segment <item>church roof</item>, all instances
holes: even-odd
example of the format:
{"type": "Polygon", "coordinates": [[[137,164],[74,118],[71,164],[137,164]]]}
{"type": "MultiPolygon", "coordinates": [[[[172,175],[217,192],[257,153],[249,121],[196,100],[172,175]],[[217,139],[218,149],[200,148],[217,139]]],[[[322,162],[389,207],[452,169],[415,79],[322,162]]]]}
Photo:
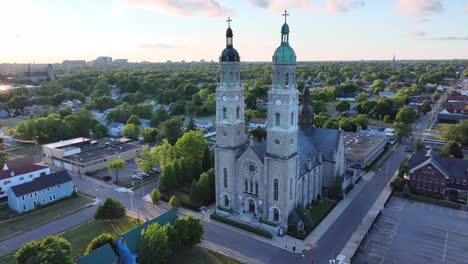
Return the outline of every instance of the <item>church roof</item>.
{"type": "MultiPolygon", "coordinates": [[[[319,164],[319,154],[322,153],[322,157],[324,161],[335,162],[334,157],[334,153],[337,149],[342,132],[335,129],[329,129],[310,127],[312,128],[302,128],[298,129],[298,153],[300,162],[299,175],[300,176],[304,175],[307,171],[307,165],[309,158],[312,160],[312,169],[319,164]]],[[[261,142],[255,141],[254,142],[251,148],[261,161],[263,161],[267,151],[267,141],[265,140],[261,142]]]]}

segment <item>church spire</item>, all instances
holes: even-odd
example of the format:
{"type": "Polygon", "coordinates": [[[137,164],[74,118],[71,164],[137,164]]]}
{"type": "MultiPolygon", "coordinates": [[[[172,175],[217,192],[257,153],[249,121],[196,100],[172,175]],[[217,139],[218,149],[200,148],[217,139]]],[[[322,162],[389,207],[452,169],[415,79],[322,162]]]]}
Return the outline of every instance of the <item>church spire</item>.
{"type": "Polygon", "coordinates": [[[237,50],[234,49],[233,44],[233,32],[230,26],[230,24],[232,21],[230,17],[225,21],[228,23],[228,27],[226,31],[226,47],[222,52],[220,59],[221,62],[238,62],[240,61],[240,57],[237,51],[237,50]]]}
{"type": "Polygon", "coordinates": [[[226,46],[227,48],[231,47],[232,49],[233,45],[233,32],[230,26],[230,24],[232,21],[230,17],[227,18],[229,19],[225,21],[228,22],[228,28],[226,32],[226,46]]]}
{"type": "Polygon", "coordinates": [[[282,38],[281,43],[287,45],[288,45],[289,41],[289,27],[287,23],[287,16],[289,16],[289,14],[286,9],[285,12],[282,16],[284,16],[285,20],[285,21],[282,27],[281,32],[282,38]]]}

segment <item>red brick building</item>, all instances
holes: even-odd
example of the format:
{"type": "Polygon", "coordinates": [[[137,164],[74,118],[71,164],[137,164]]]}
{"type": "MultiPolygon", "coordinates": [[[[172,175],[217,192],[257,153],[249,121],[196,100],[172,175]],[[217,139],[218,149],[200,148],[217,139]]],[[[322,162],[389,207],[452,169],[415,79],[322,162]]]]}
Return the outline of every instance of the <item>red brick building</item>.
{"type": "Polygon", "coordinates": [[[455,200],[462,200],[466,201],[468,193],[468,160],[442,157],[430,150],[427,153],[422,151],[414,154],[408,162],[408,166],[410,175],[409,182],[409,186],[413,193],[435,196],[446,199],[455,200]]]}

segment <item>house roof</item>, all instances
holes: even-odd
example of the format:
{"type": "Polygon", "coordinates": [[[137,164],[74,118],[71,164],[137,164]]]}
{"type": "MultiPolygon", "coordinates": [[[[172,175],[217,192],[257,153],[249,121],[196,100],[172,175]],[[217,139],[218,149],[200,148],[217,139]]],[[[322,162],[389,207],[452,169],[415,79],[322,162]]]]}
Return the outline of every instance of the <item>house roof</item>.
{"type": "Polygon", "coordinates": [[[161,227],[167,224],[173,224],[176,220],[178,218],[176,212],[173,210],[171,210],[151,220],[146,222],[143,224],[132,229],[125,233],[121,236],[129,249],[133,253],[137,252],[139,248],[140,241],[141,235],[142,230],[146,229],[150,225],[154,223],[158,223],[161,227]]]}
{"type": "Polygon", "coordinates": [[[21,158],[17,159],[9,160],[6,161],[5,164],[8,168],[9,169],[15,169],[21,167],[26,166],[30,164],[34,163],[34,159],[31,157],[24,157],[26,158],[21,158]]]}
{"type": "Polygon", "coordinates": [[[17,197],[28,194],[33,192],[42,190],[54,186],[72,181],[72,179],[66,170],[56,172],[33,179],[32,181],[11,187],[11,189],[15,196],[17,197]]]}
{"type": "Polygon", "coordinates": [[[408,163],[408,167],[411,173],[420,168],[428,164],[431,164],[439,170],[444,176],[452,178],[456,178],[465,179],[468,175],[468,160],[445,157],[440,156],[436,153],[431,151],[428,152],[420,151],[412,155],[412,156],[408,163]]]}
{"type": "Polygon", "coordinates": [[[109,243],[97,249],[84,256],[80,257],[76,264],[97,264],[95,263],[104,264],[112,264],[117,262],[118,261],[118,257],[117,256],[113,250],[110,244],[109,243]]]}
{"type": "Polygon", "coordinates": [[[37,163],[30,163],[13,169],[3,170],[0,171],[0,179],[5,179],[16,176],[22,175],[36,171],[48,168],[46,165],[37,163]]]}

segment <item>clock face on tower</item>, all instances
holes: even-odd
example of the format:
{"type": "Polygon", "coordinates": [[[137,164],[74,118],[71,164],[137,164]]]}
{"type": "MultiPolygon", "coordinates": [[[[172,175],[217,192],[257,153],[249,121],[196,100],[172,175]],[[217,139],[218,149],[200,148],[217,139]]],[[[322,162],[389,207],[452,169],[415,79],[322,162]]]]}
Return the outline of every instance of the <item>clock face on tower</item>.
{"type": "Polygon", "coordinates": [[[222,98],[222,99],[225,103],[227,100],[227,96],[225,94],[222,98]]]}
{"type": "Polygon", "coordinates": [[[281,100],[277,99],[276,102],[275,102],[277,106],[281,106],[282,102],[281,100]]]}

